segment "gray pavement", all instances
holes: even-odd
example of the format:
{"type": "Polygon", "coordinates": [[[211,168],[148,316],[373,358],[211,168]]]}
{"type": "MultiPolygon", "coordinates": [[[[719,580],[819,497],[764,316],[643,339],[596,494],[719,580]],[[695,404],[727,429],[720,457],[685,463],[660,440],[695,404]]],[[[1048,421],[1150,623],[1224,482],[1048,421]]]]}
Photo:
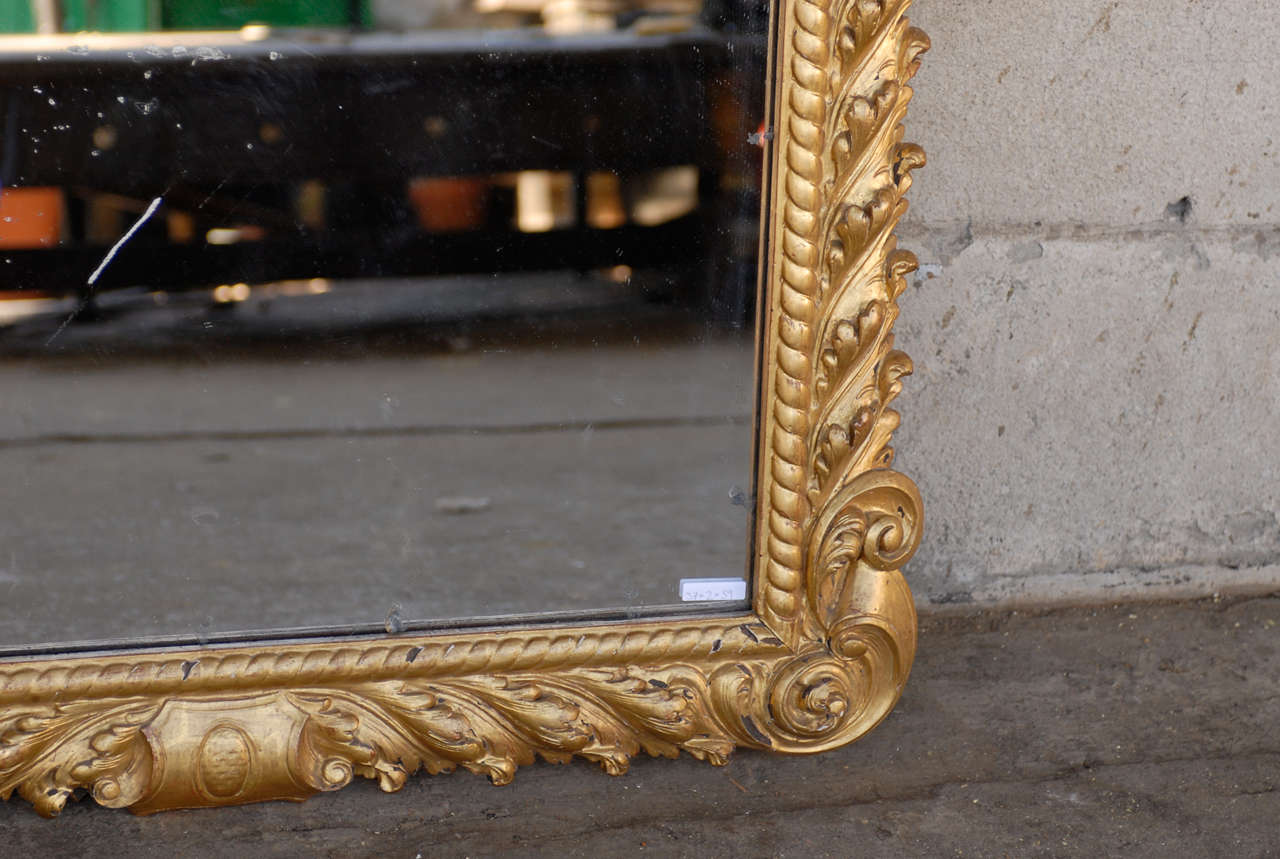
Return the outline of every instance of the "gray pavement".
{"type": "Polygon", "coordinates": [[[824,755],[792,759],[741,751],[722,769],[691,760],[636,760],[628,774],[614,779],[585,764],[528,766],[505,788],[469,774],[413,778],[399,794],[384,795],[368,782],[297,805],[277,803],[139,818],[80,802],[50,823],[18,801],[0,807],[0,839],[12,855],[152,856],[540,856],[841,857],[852,856],[1188,856],[1255,857],[1280,855],[1280,675],[1275,670],[1280,622],[1280,596],[1233,601],[1118,605],[1034,613],[984,613],[922,620],[919,656],[904,698],[890,717],[862,741],[824,755]]]}
{"type": "MultiPolygon", "coordinates": [[[[306,311],[271,317],[308,325],[302,354],[289,353],[280,334],[246,352],[245,343],[273,329],[252,306],[219,311],[222,325],[242,346],[205,357],[153,346],[187,318],[143,314],[71,331],[69,352],[0,362],[0,650],[32,644],[178,635],[194,640],[247,630],[382,625],[393,608],[404,621],[677,604],[681,576],[745,577],[751,479],[752,337],[684,330],[681,324],[628,324],[622,332],[590,319],[550,340],[518,336],[397,350],[350,348],[342,359],[323,347],[353,298],[342,292],[302,299],[306,311]]],[[[382,296],[424,291],[384,284],[382,296]]],[[[388,316],[410,326],[401,308],[388,316]]]]}
{"type": "Polygon", "coordinates": [[[662,426],[505,433],[167,441],[56,445],[0,451],[0,463],[21,508],[0,522],[0,646],[172,635],[205,636],[242,630],[381,624],[394,605],[405,620],[666,605],[677,602],[681,576],[746,576],[748,510],[729,497],[733,485],[747,485],[750,425],[718,423],[702,426],[662,426]]]}

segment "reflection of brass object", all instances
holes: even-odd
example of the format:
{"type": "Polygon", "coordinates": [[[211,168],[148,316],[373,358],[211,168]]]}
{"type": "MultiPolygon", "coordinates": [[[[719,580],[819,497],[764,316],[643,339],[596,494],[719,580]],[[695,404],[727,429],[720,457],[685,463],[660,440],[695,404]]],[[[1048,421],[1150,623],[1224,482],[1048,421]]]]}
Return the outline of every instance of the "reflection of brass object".
{"type": "Polygon", "coordinates": [[[43,814],[55,814],[80,787],[104,805],[150,811],[304,796],[341,787],[359,774],[393,791],[419,768],[434,774],[461,766],[505,784],[521,764],[587,757],[616,775],[637,752],[674,757],[681,750],[718,764],[738,745],[788,752],[816,752],[849,742],[873,727],[895,705],[914,657],[916,622],[911,595],[899,570],[918,546],[922,524],[921,502],[912,482],[888,468],[897,413],[888,407],[911,365],[890,334],[913,255],[896,249],[891,230],[903,212],[911,169],[924,163],[920,148],[902,142],[901,123],[911,91],[907,84],[929,42],[903,18],[907,0],[785,0],[777,95],[761,405],[754,613],[747,615],[459,634],[402,634],[385,638],[9,661],[0,665],[0,798],[16,790],[43,814]]]}

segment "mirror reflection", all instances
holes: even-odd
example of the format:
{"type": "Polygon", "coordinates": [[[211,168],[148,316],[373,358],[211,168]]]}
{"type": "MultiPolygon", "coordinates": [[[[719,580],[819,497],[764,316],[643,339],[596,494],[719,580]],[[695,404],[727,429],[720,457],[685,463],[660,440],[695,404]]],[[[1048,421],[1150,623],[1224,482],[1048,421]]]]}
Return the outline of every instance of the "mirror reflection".
{"type": "Polygon", "coordinates": [[[17,653],[119,642],[209,641],[579,617],[622,617],[744,607],[751,513],[756,297],[765,87],[767,7],[744,2],[547,2],[543,0],[153,3],[71,1],[6,5],[0,19],[0,353],[0,653],[17,653]],[[692,576],[726,581],[681,589],[692,576]]]}

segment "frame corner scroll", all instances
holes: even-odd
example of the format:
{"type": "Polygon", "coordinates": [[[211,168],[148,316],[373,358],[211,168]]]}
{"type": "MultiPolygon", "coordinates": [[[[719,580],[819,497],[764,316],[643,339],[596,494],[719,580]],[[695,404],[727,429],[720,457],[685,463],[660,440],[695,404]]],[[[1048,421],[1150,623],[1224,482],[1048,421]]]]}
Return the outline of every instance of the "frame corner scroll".
{"type": "Polygon", "coordinates": [[[906,210],[912,170],[926,163],[922,148],[903,140],[903,122],[912,92],[909,83],[931,43],[904,15],[911,0],[792,0],[779,52],[777,167],[773,174],[768,338],[763,378],[773,385],[762,398],[756,608],[765,623],[799,652],[795,666],[824,664],[830,673],[820,683],[807,674],[795,682],[782,670],[790,685],[789,709],[775,708],[778,723],[803,722],[812,732],[795,751],[818,751],[853,741],[887,716],[900,695],[915,654],[916,618],[911,593],[900,570],[920,545],[924,509],[915,483],[892,469],[890,438],[900,419],[890,405],[913,366],[908,355],[893,348],[892,330],[907,275],[918,267],[914,254],[897,248],[894,229],[906,210]]]}
{"type": "Polygon", "coordinates": [[[461,767],[505,784],[520,764],[585,757],[618,775],[636,754],[692,756],[722,764],[737,745],[792,753],[820,751],[852,741],[876,725],[897,703],[914,657],[917,616],[901,568],[919,545],[924,513],[915,484],[890,468],[898,415],[890,406],[913,365],[892,343],[899,298],[917,261],[893,239],[914,168],[925,164],[921,148],[903,141],[903,120],[927,37],[904,17],[909,0],[781,0],[769,240],[760,405],[754,613],[732,618],[690,618],[575,627],[535,627],[486,633],[405,635],[390,638],[18,660],[0,663],[0,800],[18,793],[50,816],[83,791],[104,805],[145,812],[276,799],[301,799],[366,776],[395,791],[417,770],[439,773],[461,767]]]}

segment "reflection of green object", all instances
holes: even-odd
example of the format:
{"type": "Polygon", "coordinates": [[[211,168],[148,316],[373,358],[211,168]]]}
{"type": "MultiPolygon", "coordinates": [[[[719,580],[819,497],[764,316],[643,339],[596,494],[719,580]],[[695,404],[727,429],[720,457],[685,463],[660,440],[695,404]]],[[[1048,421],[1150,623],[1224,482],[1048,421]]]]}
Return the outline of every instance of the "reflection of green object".
{"type": "MultiPolygon", "coordinates": [[[[340,27],[351,26],[354,14],[362,27],[370,24],[369,0],[63,0],[63,30],[67,32],[90,31],[117,32],[167,29],[186,30],[229,30],[255,23],[277,26],[340,27]]],[[[35,29],[30,0],[0,0],[0,32],[29,33],[35,29]]]]}
{"type": "Polygon", "coordinates": [[[351,25],[353,12],[359,17],[359,24],[369,23],[368,0],[353,3],[348,0],[169,0],[161,3],[163,27],[167,29],[237,29],[245,24],[258,23],[279,26],[339,27],[351,25]]]}
{"type": "Polygon", "coordinates": [[[33,32],[35,28],[31,9],[28,0],[0,0],[0,32],[11,33],[26,33],[33,32]]]}
{"type": "MultiPolygon", "coordinates": [[[[62,0],[63,17],[62,28],[65,32],[92,31],[138,31],[158,28],[160,20],[160,3],[155,0],[62,0]]],[[[12,33],[35,32],[35,21],[30,0],[0,0],[0,31],[12,33]]]]}

